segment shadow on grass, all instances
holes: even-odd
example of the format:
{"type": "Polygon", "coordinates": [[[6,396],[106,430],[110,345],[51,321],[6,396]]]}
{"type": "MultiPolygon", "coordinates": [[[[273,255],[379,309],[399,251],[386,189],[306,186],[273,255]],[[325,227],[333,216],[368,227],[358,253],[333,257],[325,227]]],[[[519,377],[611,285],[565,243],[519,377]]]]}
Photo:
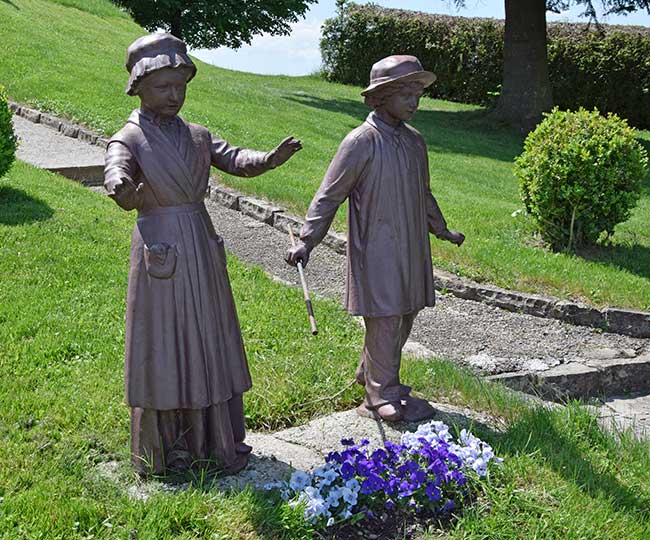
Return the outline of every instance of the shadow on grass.
{"type": "Polygon", "coordinates": [[[8,225],[12,226],[39,221],[44,221],[51,218],[54,213],[51,207],[41,200],[30,195],[23,191],[7,186],[0,186],[0,224],[8,225]]]}
{"type": "Polygon", "coordinates": [[[236,475],[229,476],[221,474],[215,462],[206,462],[187,471],[151,477],[165,486],[164,492],[194,491],[206,494],[220,493],[228,498],[242,496],[247,497],[244,509],[247,519],[261,538],[285,539],[312,538],[309,526],[305,523],[301,508],[291,509],[286,505],[277,492],[263,490],[263,484],[287,480],[295,469],[290,463],[277,459],[259,458],[252,455],[248,467],[236,475]]]}
{"type": "MultiPolygon", "coordinates": [[[[512,130],[487,118],[484,110],[462,111],[441,111],[419,110],[414,117],[412,124],[421,132],[430,148],[456,154],[475,155],[501,161],[511,162],[521,151],[523,139],[512,130]]],[[[338,99],[327,99],[304,94],[285,95],[286,100],[305,106],[312,107],[336,113],[341,113],[357,119],[361,124],[371,110],[362,102],[344,98],[338,99]]]]}
{"type": "Polygon", "coordinates": [[[4,3],[9,5],[14,8],[18,10],[20,10],[20,8],[10,0],[0,0],[4,3]]]}
{"type": "MultiPolygon", "coordinates": [[[[608,246],[596,246],[577,250],[576,255],[586,260],[602,263],[628,271],[643,278],[650,279],[650,247],[638,244],[634,240],[628,244],[608,246]]],[[[641,184],[641,196],[650,198],[650,174],[648,174],[641,184]]],[[[648,145],[650,149],[650,141],[648,145]]]]}
{"type": "Polygon", "coordinates": [[[650,247],[637,244],[629,246],[621,245],[603,247],[594,247],[587,249],[583,249],[576,252],[578,256],[586,260],[602,263],[624,270],[646,279],[650,279],[650,247]]]}
{"type": "Polygon", "coordinates": [[[529,412],[519,421],[514,424],[508,432],[501,437],[500,447],[511,453],[539,454],[545,463],[566,481],[574,484],[583,491],[591,496],[596,496],[608,501],[615,509],[629,511],[647,516],[650,508],[650,497],[638,493],[621,483],[619,479],[609,472],[605,472],[594,464],[603,450],[608,450],[607,437],[598,426],[595,418],[587,416],[586,413],[575,413],[575,417],[561,429],[553,419],[553,412],[539,408],[529,412]],[[576,444],[576,440],[581,440],[583,445],[594,449],[594,456],[589,456],[576,444]]]}

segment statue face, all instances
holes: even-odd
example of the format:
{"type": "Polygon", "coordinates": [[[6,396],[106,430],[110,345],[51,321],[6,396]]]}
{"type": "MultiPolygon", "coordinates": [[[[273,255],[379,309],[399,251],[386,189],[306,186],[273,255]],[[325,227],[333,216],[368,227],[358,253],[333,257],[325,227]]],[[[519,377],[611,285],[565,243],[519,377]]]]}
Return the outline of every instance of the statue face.
{"type": "Polygon", "coordinates": [[[418,108],[420,99],[423,93],[423,89],[422,85],[416,84],[404,85],[396,92],[385,98],[382,104],[378,107],[378,111],[385,114],[389,119],[396,121],[406,121],[411,119],[418,108]]]}
{"type": "Polygon", "coordinates": [[[187,70],[180,68],[163,68],[152,73],[146,76],[138,86],[137,93],[140,97],[143,108],[163,117],[174,117],[181,109],[185,99],[187,80],[187,70]]]}

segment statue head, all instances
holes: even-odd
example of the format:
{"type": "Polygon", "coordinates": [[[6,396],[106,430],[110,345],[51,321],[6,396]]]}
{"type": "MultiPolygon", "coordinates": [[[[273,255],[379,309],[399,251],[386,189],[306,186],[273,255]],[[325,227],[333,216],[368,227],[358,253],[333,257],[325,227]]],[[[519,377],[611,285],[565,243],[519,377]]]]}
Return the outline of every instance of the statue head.
{"type": "Polygon", "coordinates": [[[429,86],[434,82],[436,77],[433,73],[423,70],[422,65],[416,57],[408,55],[393,55],[379,61],[373,65],[370,76],[370,85],[361,93],[365,98],[365,104],[376,110],[385,109],[391,117],[404,121],[410,119],[417,109],[420,98],[425,88],[429,86]]]}
{"type": "Polygon", "coordinates": [[[183,41],[168,33],[158,33],[141,37],[134,41],[127,49],[126,62],[126,68],[130,75],[126,90],[128,95],[137,95],[140,84],[150,75],[160,70],[169,69],[177,69],[182,71],[186,77],[185,82],[189,82],[196,75],[196,67],[187,54],[187,47],[183,41]]]}

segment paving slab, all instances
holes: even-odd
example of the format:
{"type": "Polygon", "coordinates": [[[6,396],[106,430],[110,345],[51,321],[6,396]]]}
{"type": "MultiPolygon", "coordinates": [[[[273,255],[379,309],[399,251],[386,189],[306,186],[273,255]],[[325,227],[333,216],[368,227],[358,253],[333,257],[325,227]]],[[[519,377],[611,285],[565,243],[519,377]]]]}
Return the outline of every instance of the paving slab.
{"type": "Polygon", "coordinates": [[[629,430],[638,438],[646,439],[650,438],[650,394],[646,393],[642,394],[634,394],[623,396],[614,396],[606,398],[599,407],[591,409],[598,414],[600,419],[601,424],[608,428],[622,431],[629,430]]]}
{"type": "Polygon", "coordinates": [[[85,179],[97,182],[102,180],[104,163],[104,149],[75,138],[69,137],[45,124],[35,123],[14,114],[13,119],[14,130],[20,142],[17,151],[17,158],[35,166],[56,172],[81,182],[85,179]]]}
{"type": "MultiPolygon", "coordinates": [[[[392,424],[361,417],[357,415],[355,410],[346,410],[315,419],[304,425],[271,433],[248,432],[246,441],[254,447],[248,466],[238,474],[221,478],[208,479],[207,487],[220,491],[241,490],[247,488],[262,489],[266,484],[288,479],[294,470],[310,471],[323,464],[328,453],[342,448],[341,439],[351,438],[358,442],[363,438],[369,439],[371,448],[381,447],[386,440],[398,442],[404,432],[417,430],[418,423],[401,423],[392,424]]],[[[190,483],[167,483],[157,480],[142,481],[134,475],[129,464],[121,461],[100,462],[90,474],[95,478],[121,487],[132,499],[145,500],[157,493],[168,491],[176,491],[192,488],[190,483]]],[[[501,420],[489,415],[443,403],[430,402],[437,412],[433,420],[442,421],[452,428],[475,430],[479,425],[482,430],[501,431],[504,426],[501,420]]]]}
{"type": "MultiPolygon", "coordinates": [[[[274,433],[275,438],[305,447],[324,457],[330,452],[341,448],[340,440],[344,438],[352,439],[357,443],[362,439],[367,439],[373,448],[382,446],[386,441],[399,442],[402,434],[409,431],[415,431],[419,423],[408,422],[388,423],[359,416],[355,410],[347,410],[313,420],[307,424],[274,433]]],[[[430,402],[436,411],[436,415],[432,420],[445,422],[448,426],[456,426],[460,429],[480,425],[482,429],[499,430],[501,425],[498,419],[472,410],[447,404],[430,402]]]]}

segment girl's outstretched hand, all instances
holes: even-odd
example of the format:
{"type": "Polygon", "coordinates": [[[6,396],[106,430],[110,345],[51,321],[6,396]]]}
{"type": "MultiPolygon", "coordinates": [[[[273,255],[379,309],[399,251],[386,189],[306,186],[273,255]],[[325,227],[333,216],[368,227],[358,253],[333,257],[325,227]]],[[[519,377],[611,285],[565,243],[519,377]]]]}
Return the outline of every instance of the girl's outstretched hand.
{"type": "Polygon", "coordinates": [[[302,142],[292,137],[287,137],[274,149],[269,154],[268,158],[269,162],[273,168],[280,166],[290,159],[295,153],[302,149],[302,142]]]}

